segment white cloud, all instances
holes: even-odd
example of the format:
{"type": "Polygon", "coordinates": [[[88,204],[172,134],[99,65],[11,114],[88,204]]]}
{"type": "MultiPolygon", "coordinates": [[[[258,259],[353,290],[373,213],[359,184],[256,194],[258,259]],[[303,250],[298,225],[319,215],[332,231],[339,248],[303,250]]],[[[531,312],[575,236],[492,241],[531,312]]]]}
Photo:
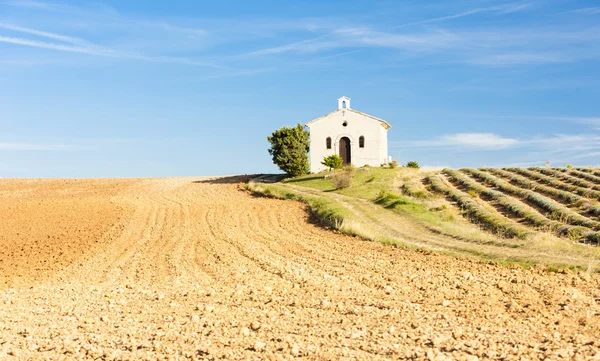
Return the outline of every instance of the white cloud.
{"type": "Polygon", "coordinates": [[[597,159],[600,158],[600,151],[596,151],[598,152],[592,152],[580,154],[573,157],[575,159],[591,158],[593,157],[597,159]]]}
{"type": "Polygon", "coordinates": [[[588,15],[600,14],[600,7],[590,7],[586,8],[583,8],[570,11],[572,13],[574,13],[588,15]]]}
{"type": "MultiPolygon", "coordinates": [[[[10,19],[11,23],[0,22],[0,30],[4,30],[1,42],[60,51],[135,60],[186,64],[231,70],[231,73],[250,73],[252,69],[238,69],[247,61],[250,67],[256,66],[253,57],[268,56],[274,61],[291,53],[305,56],[297,61],[305,62],[316,56],[328,56],[335,52],[349,54],[357,50],[373,50],[374,58],[380,56],[372,49],[389,49],[407,56],[424,57],[434,55],[445,62],[497,66],[552,64],[599,58],[600,28],[574,23],[558,28],[554,26],[507,24],[493,22],[498,25],[465,27],[461,24],[448,23],[445,29],[428,27],[400,31],[379,23],[363,23],[333,16],[295,19],[265,18],[250,21],[226,19],[176,18],[156,17],[151,19],[128,16],[99,3],[89,3],[84,6],[70,6],[55,12],[58,4],[35,1],[0,1],[0,4],[23,7],[40,12],[41,23],[52,27],[41,30],[18,25],[18,19],[10,19]],[[242,48],[240,55],[232,54],[232,49],[242,48]],[[297,41],[289,41],[291,33],[297,41]],[[254,44],[267,44],[250,48],[254,44]]],[[[535,3],[517,1],[498,5],[484,6],[404,25],[431,24],[468,16],[502,16],[531,9],[535,3]]],[[[289,62],[285,62],[279,69],[289,69],[289,62]]]]}
{"type": "Polygon", "coordinates": [[[491,55],[475,56],[470,62],[473,64],[499,66],[511,65],[534,64],[540,64],[563,63],[573,61],[573,57],[558,53],[532,53],[515,51],[517,52],[491,55]]]}
{"type": "Polygon", "coordinates": [[[163,22],[160,22],[153,24],[160,27],[165,30],[179,32],[187,34],[196,37],[203,37],[209,34],[208,30],[187,27],[175,25],[169,23],[163,22]]]}
{"type": "Polygon", "coordinates": [[[562,145],[568,145],[572,149],[579,147],[591,146],[600,146],[600,136],[592,134],[571,135],[565,134],[560,134],[550,137],[544,137],[534,138],[523,142],[524,144],[528,144],[541,145],[549,147],[554,147],[562,145]]]}
{"type": "Polygon", "coordinates": [[[186,65],[208,67],[227,70],[235,70],[239,72],[240,70],[226,67],[199,60],[182,57],[162,56],[155,56],[129,52],[125,52],[88,43],[85,40],[66,36],[39,31],[32,29],[26,29],[26,33],[36,34],[44,37],[63,40],[68,39],[67,44],[55,43],[16,37],[9,37],[0,35],[0,43],[5,43],[51,50],[92,55],[125,59],[149,61],[152,62],[173,63],[186,65]]]}
{"type": "Polygon", "coordinates": [[[327,34],[314,38],[308,39],[287,44],[269,48],[261,49],[237,56],[239,57],[254,56],[260,56],[278,54],[291,51],[305,51],[311,48],[305,45],[317,42],[319,40],[330,37],[334,34],[327,34]]]}
{"type": "Polygon", "coordinates": [[[517,140],[512,138],[505,138],[492,133],[459,133],[457,134],[444,136],[440,139],[450,142],[454,144],[480,148],[503,148],[513,146],[519,143],[517,140]]]}
{"type": "Polygon", "coordinates": [[[82,39],[74,37],[68,36],[47,32],[37,30],[33,29],[0,22],[0,29],[4,29],[29,34],[61,41],[73,44],[80,45],[85,45],[89,43],[82,39]]]}
{"type": "Polygon", "coordinates": [[[0,42],[33,47],[54,50],[70,52],[90,54],[95,55],[110,56],[119,57],[119,54],[109,49],[90,47],[84,47],[71,45],[52,43],[20,38],[0,36],[0,42]]]}
{"type": "Polygon", "coordinates": [[[445,135],[429,140],[419,140],[400,142],[393,142],[392,147],[397,148],[401,147],[414,148],[440,148],[440,147],[461,149],[483,149],[490,150],[512,148],[533,148],[549,150],[553,152],[562,152],[591,150],[600,149],[600,135],[590,134],[578,134],[574,135],[564,134],[542,137],[535,137],[519,139],[507,137],[503,137],[493,133],[458,133],[445,135]]]}
{"type": "Polygon", "coordinates": [[[528,8],[533,4],[530,3],[511,3],[498,6],[493,6],[481,8],[477,8],[450,15],[434,18],[432,18],[415,22],[400,25],[395,27],[396,28],[433,23],[441,22],[445,21],[469,16],[481,13],[487,13],[491,12],[499,14],[509,14],[521,11],[528,8]]]}
{"type": "Polygon", "coordinates": [[[402,34],[376,31],[368,27],[341,27],[333,30],[329,33],[316,37],[278,46],[256,50],[251,52],[239,55],[235,58],[241,57],[273,55],[291,52],[298,53],[313,53],[338,49],[377,48],[384,48],[402,50],[414,50],[418,51],[444,48],[448,48],[460,41],[460,39],[447,31],[438,30],[421,33],[412,33],[402,34]]]}
{"type": "Polygon", "coordinates": [[[453,134],[441,136],[432,140],[422,140],[403,142],[399,142],[394,146],[398,147],[429,148],[446,147],[465,149],[501,149],[517,145],[519,141],[512,138],[507,138],[491,133],[456,133],[458,134],[453,134]]]}

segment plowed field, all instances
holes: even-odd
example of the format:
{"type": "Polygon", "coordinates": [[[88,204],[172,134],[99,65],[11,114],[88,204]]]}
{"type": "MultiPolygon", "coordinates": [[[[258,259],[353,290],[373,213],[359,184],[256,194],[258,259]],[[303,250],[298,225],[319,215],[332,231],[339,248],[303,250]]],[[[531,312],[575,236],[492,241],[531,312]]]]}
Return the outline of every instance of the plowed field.
{"type": "Polygon", "coordinates": [[[205,179],[193,178],[122,180],[0,180],[0,358],[31,359],[300,359],[436,359],[581,359],[600,358],[600,278],[583,273],[550,273],[537,269],[507,267],[443,255],[406,250],[336,234],[311,223],[303,203],[254,197],[239,189],[240,178],[205,179]]]}

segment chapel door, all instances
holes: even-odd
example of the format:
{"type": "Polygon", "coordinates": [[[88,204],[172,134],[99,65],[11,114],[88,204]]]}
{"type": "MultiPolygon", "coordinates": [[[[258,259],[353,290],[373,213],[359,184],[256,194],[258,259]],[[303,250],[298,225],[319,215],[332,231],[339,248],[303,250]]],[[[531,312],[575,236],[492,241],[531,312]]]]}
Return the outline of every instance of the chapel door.
{"type": "Polygon", "coordinates": [[[346,137],[344,137],[340,139],[339,146],[339,156],[342,158],[344,167],[345,166],[351,164],[351,146],[350,139],[346,137]]]}

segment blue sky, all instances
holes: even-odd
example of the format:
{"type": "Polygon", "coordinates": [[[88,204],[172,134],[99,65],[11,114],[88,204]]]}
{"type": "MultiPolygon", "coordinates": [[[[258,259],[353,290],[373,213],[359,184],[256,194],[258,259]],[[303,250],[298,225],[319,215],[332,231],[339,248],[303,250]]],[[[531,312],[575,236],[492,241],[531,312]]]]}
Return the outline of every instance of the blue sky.
{"type": "Polygon", "coordinates": [[[307,122],[336,109],[338,96],[351,96],[353,108],[387,120],[393,126],[389,133],[390,154],[402,163],[416,159],[421,165],[461,167],[528,165],[600,164],[600,4],[596,1],[300,1],[144,1],[50,2],[22,0],[0,0],[0,177],[127,177],[277,172],[267,152],[266,136],[281,126],[307,122]]]}

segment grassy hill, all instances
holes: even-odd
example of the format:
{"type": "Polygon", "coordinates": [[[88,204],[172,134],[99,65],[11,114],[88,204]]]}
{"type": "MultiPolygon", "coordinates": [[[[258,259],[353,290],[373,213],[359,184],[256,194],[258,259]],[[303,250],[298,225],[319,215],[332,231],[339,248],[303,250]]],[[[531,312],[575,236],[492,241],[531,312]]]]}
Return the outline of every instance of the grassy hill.
{"type": "Polygon", "coordinates": [[[542,264],[552,268],[568,267],[593,270],[600,261],[600,170],[589,168],[566,169],[550,168],[460,169],[426,170],[363,167],[351,170],[351,187],[336,189],[332,174],[322,173],[287,179],[271,184],[251,183],[249,187],[256,192],[276,197],[301,200],[309,204],[314,214],[332,228],[369,239],[401,246],[444,252],[496,261],[526,264],[542,264]]]}

